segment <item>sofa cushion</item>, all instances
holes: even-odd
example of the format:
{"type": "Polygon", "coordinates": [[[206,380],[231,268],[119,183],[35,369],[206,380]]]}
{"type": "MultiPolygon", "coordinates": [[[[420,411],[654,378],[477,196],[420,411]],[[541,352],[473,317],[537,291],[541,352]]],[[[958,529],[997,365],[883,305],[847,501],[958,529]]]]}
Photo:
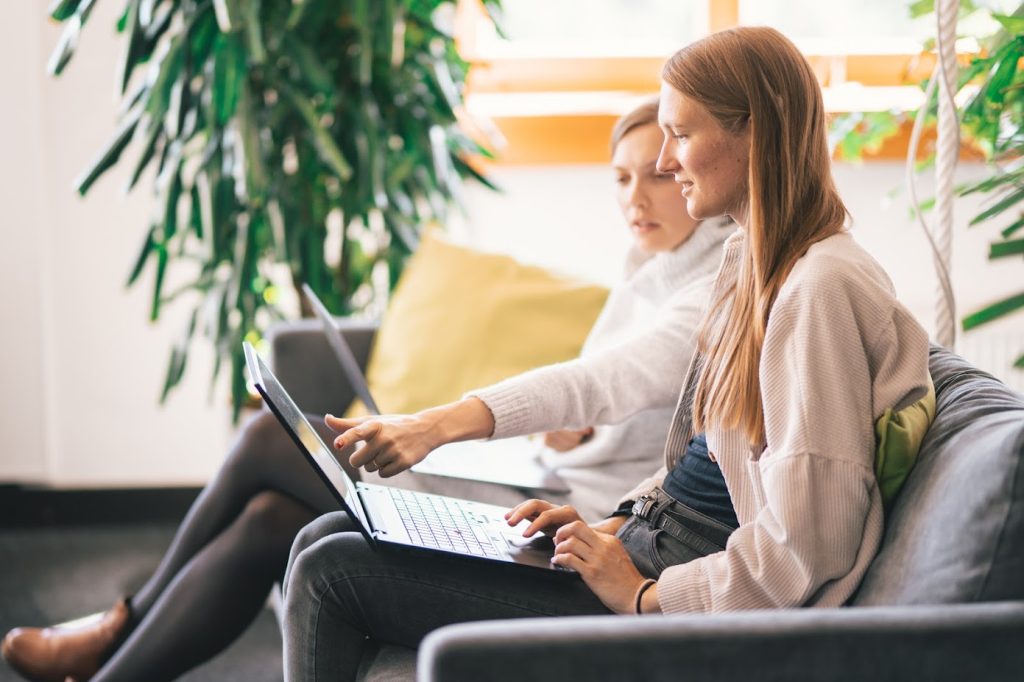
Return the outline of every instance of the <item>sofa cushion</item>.
{"type": "Polygon", "coordinates": [[[929,365],[937,396],[937,415],[922,444],[918,461],[888,516],[885,536],[880,550],[852,603],[860,605],[943,603],[1024,599],[1024,397],[947,350],[933,347],[929,365]]]}
{"type": "Polygon", "coordinates": [[[386,644],[379,646],[369,644],[356,677],[359,682],[412,682],[416,676],[416,650],[396,645],[386,644]]]}
{"type": "Polygon", "coordinates": [[[887,408],[883,416],[876,421],[875,428],[877,446],[875,462],[875,473],[885,509],[889,510],[906,480],[916,461],[925,436],[935,416],[936,400],[933,384],[923,398],[899,411],[887,408]]]}
{"type": "MultiPolygon", "coordinates": [[[[507,256],[484,253],[450,243],[435,232],[428,232],[402,274],[374,342],[367,371],[368,383],[380,410],[386,413],[410,413],[460,398],[468,390],[487,385],[534,368],[576,358],[609,293],[604,287],[556,276],[542,268],[524,265],[507,256]]],[[[366,413],[360,403],[350,408],[349,415],[366,413]]]]}

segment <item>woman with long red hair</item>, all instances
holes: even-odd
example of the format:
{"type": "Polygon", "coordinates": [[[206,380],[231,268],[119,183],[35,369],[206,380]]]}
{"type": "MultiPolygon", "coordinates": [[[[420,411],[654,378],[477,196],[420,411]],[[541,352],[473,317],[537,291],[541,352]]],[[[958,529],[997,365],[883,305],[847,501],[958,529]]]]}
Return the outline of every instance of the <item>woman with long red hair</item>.
{"type": "MultiPolygon", "coordinates": [[[[368,639],[415,646],[428,631],[453,622],[530,616],[649,612],[707,612],[740,609],[841,605],[852,595],[881,543],[884,511],[874,471],[874,423],[889,409],[901,409],[923,397],[929,384],[927,335],[895,297],[889,277],[846,231],[847,213],[832,180],[821,91],[809,64],[789,40],[770,28],[736,28],[711,35],[677,52],[665,65],[658,118],[664,137],[657,168],[674,176],[693,219],[729,216],[742,228],[728,240],[694,356],[688,369],[665,449],[665,467],[626,496],[621,509],[634,511],[588,527],[573,509],[531,499],[508,513],[509,524],[531,519],[527,535],[543,530],[555,537],[554,563],[577,571],[582,580],[573,581],[448,559],[370,549],[342,513],[323,517],[303,530],[293,547],[286,596],[285,656],[288,679],[352,679],[368,639]],[[699,430],[706,430],[710,460],[721,467],[740,525],[721,550],[706,555],[669,530],[700,522],[688,497],[687,442],[699,430]]],[[[445,441],[513,435],[615,422],[644,407],[642,395],[630,390],[630,366],[615,365],[604,374],[561,385],[526,375],[472,393],[463,400],[413,415],[331,421],[339,449],[363,442],[350,463],[389,475],[407,469],[445,441]]]]}

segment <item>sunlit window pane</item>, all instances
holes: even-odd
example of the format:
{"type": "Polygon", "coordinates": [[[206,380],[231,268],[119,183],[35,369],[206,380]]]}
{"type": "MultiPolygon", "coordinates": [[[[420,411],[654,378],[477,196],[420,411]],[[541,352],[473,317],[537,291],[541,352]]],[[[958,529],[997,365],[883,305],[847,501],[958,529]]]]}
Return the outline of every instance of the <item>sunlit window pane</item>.
{"type": "Polygon", "coordinates": [[[504,27],[508,40],[503,40],[486,27],[481,27],[477,44],[481,52],[492,54],[544,54],[574,56],[662,55],[673,51],[706,33],[707,20],[706,3],[702,0],[504,0],[504,27]]]}
{"type": "MultiPolygon", "coordinates": [[[[739,0],[740,23],[746,25],[767,25],[777,28],[810,52],[821,54],[911,52],[918,50],[925,41],[936,36],[936,19],[934,14],[911,19],[908,0],[770,0],[769,0],[739,0]]],[[[958,31],[959,35],[984,35],[996,27],[983,10],[963,20],[958,31]]],[[[1020,0],[980,0],[976,5],[1003,13],[1013,12],[1020,0]]]]}

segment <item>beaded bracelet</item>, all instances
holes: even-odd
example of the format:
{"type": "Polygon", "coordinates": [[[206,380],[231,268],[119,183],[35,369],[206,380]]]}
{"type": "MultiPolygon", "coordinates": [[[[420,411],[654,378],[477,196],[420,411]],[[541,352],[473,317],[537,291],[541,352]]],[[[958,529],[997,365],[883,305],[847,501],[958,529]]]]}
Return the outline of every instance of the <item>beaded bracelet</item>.
{"type": "Polygon", "coordinates": [[[657,583],[657,581],[653,579],[646,579],[639,587],[635,595],[634,614],[638,615],[642,614],[641,605],[642,598],[647,590],[657,583]]]}

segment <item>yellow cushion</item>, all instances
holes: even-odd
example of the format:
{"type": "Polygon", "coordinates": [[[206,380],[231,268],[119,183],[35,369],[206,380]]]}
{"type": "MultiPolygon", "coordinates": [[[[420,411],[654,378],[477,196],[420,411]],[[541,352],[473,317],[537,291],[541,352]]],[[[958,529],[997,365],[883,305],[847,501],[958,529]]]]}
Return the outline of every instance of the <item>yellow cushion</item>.
{"type": "MultiPolygon", "coordinates": [[[[457,399],[466,391],[481,387],[533,368],[577,357],[608,295],[605,288],[557,277],[541,268],[522,265],[510,257],[483,253],[451,244],[433,232],[428,232],[402,274],[377,334],[367,370],[368,383],[382,413],[409,413],[457,399]]],[[[349,410],[350,415],[366,413],[361,404],[349,410]]]]}
{"type": "Polygon", "coordinates": [[[875,471],[885,510],[889,509],[914,465],[923,439],[935,416],[936,410],[936,398],[934,386],[929,382],[929,389],[924,398],[895,413],[890,407],[876,422],[877,449],[876,454],[875,471]]]}

